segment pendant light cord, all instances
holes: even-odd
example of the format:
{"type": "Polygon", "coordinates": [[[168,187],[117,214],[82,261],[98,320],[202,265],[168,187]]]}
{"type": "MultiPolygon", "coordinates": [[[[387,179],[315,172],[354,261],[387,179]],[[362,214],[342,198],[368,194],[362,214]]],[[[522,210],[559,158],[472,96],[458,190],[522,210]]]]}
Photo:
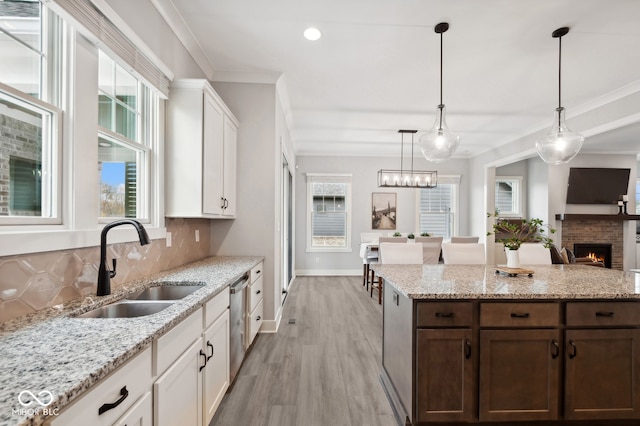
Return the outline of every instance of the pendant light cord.
{"type": "Polygon", "coordinates": [[[444,105],[443,104],[443,31],[440,34],[440,102],[439,106],[440,111],[439,118],[439,129],[442,129],[443,109],[444,105]]]}
{"type": "Polygon", "coordinates": [[[558,65],[559,63],[558,72],[558,100],[559,98],[558,104],[558,108],[562,110],[561,99],[561,71],[562,49],[562,37],[558,37],[559,41],[559,56],[558,65]]]}

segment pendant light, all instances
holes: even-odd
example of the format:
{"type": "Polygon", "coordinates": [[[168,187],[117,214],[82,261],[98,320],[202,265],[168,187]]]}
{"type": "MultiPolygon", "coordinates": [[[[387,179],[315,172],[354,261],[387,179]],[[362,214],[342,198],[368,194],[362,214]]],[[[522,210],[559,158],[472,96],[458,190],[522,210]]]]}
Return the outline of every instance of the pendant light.
{"type": "Polygon", "coordinates": [[[576,156],[580,150],[585,138],[580,134],[571,132],[566,125],[565,120],[565,111],[561,103],[561,40],[569,31],[569,27],[563,27],[556,30],[552,33],[552,38],[558,38],[559,45],[558,76],[558,106],[555,111],[553,125],[547,134],[536,142],[536,148],[539,155],[544,162],[553,165],[563,164],[568,162],[576,156]]]}
{"type": "Polygon", "coordinates": [[[430,131],[422,135],[419,139],[419,145],[424,156],[428,161],[435,162],[441,162],[449,159],[456,150],[460,141],[460,136],[449,130],[445,118],[445,106],[443,102],[442,90],[443,86],[443,33],[448,30],[450,24],[442,22],[436,25],[434,31],[440,35],[440,104],[437,106],[436,119],[434,124],[430,131]]]}
{"type": "Polygon", "coordinates": [[[408,188],[433,188],[437,186],[437,171],[424,171],[414,170],[413,165],[413,157],[414,135],[418,130],[397,130],[401,135],[401,159],[400,170],[387,170],[383,169],[378,172],[378,187],[385,187],[408,188]],[[404,135],[407,133],[411,134],[411,170],[405,170],[403,166],[404,150],[404,135]]]}

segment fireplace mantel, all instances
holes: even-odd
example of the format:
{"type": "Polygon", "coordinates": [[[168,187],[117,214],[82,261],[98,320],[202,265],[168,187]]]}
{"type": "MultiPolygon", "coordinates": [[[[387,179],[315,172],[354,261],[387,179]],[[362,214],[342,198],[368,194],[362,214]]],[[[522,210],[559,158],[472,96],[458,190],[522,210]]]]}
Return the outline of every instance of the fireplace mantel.
{"type": "Polygon", "coordinates": [[[560,221],[571,220],[604,220],[619,221],[640,220],[640,215],[618,214],[556,214],[555,219],[560,221]]]}

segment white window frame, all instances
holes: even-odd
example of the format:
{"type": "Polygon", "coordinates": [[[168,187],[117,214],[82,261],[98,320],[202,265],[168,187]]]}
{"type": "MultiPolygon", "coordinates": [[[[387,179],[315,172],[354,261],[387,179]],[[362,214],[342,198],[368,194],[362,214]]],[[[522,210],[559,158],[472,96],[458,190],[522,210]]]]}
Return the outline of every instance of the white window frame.
{"type": "MultiPolygon", "coordinates": [[[[461,175],[438,175],[438,185],[443,184],[448,184],[452,185],[452,203],[451,207],[452,221],[452,226],[451,235],[454,236],[459,234],[459,225],[460,221],[459,206],[460,202],[459,198],[460,192],[460,185],[461,175]]],[[[420,232],[421,212],[420,208],[421,192],[431,190],[427,188],[420,188],[416,193],[416,199],[415,203],[416,209],[416,217],[415,228],[419,234],[420,232]]]]}
{"type": "MultiPolygon", "coordinates": [[[[59,15],[62,38],[60,42],[63,56],[60,60],[61,88],[59,104],[62,112],[58,111],[62,123],[59,129],[61,134],[59,162],[60,200],[59,223],[50,223],[10,225],[0,225],[0,256],[18,255],[39,252],[98,246],[103,225],[98,219],[97,207],[99,178],[97,174],[98,138],[98,46],[103,47],[101,41],[56,2],[46,4],[59,15]]],[[[129,67],[132,73],[156,92],[159,98],[151,138],[158,142],[148,160],[150,187],[148,197],[151,206],[145,227],[151,239],[165,238],[166,234],[164,219],[164,181],[163,177],[165,97],[162,84],[156,86],[129,67]]],[[[138,241],[138,235],[132,227],[118,227],[109,232],[109,244],[138,241]]],[[[138,39],[135,44],[143,50],[151,51],[138,39]]],[[[134,34],[130,28],[123,29],[119,23],[119,28],[126,34],[134,34]]],[[[104,20],[103,25],[113,25],[110,21],[104,20]]],[[[158,61],[159,68],[166,68],[162,63],[158,61]]],[[[165,74],[169,79],[174,76],[165,74]]]]}
{"type": "MultiPolygon", "coordinates": [[[[501,182],[511,184],[513,191],[513,204],[517,209],[510,211],[499,211],[499,217],[512,218],[519,218],[524,217],[524,197],[523,176],[496,176],[495,179],[494,187],[501,182]]],[[[496,197],[497,199],[497,192],[496,197]]]]}
{"type": "Polygon", "coordinates": [[[352,216],[352,174],[314,173],[306,173],[307,182],[306,225],[306,252],[352,252],[351,242],[352,216]],[[313,195],[311,185],[315,182],[333,182],[346,184],[345,207],[345,246],[341,247],[317,247],[312,245],[312,225],[313,203],[313,195]]]}

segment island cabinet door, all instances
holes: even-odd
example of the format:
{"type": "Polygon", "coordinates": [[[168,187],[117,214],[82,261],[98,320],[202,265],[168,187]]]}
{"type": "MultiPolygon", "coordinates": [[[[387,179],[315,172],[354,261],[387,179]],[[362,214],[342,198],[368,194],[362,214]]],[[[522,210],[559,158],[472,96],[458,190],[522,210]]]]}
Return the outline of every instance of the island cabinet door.
{"type": "Polygon", "coordinates": [[[474,417],[474,363],[475,349],[472,340],[472,329],[417,329],[416,334],[416,406],[416,422],[459,421],[471,421],[474,417]]]}
{"type": "Polygon", "coordinates": [[[554,420],[558,418],[560,361],[559,330],[551,329],[540,329],[520,330],[480,330],[479,421],[513,421],[554,420]]]}
{"type": "Polygon", "coordinates": [[[565,344],[565,381],[565,418],[570,419],[627,419],[640,418],[640,329],[609,329],[607,330],[567,330],[565,344]]]}

